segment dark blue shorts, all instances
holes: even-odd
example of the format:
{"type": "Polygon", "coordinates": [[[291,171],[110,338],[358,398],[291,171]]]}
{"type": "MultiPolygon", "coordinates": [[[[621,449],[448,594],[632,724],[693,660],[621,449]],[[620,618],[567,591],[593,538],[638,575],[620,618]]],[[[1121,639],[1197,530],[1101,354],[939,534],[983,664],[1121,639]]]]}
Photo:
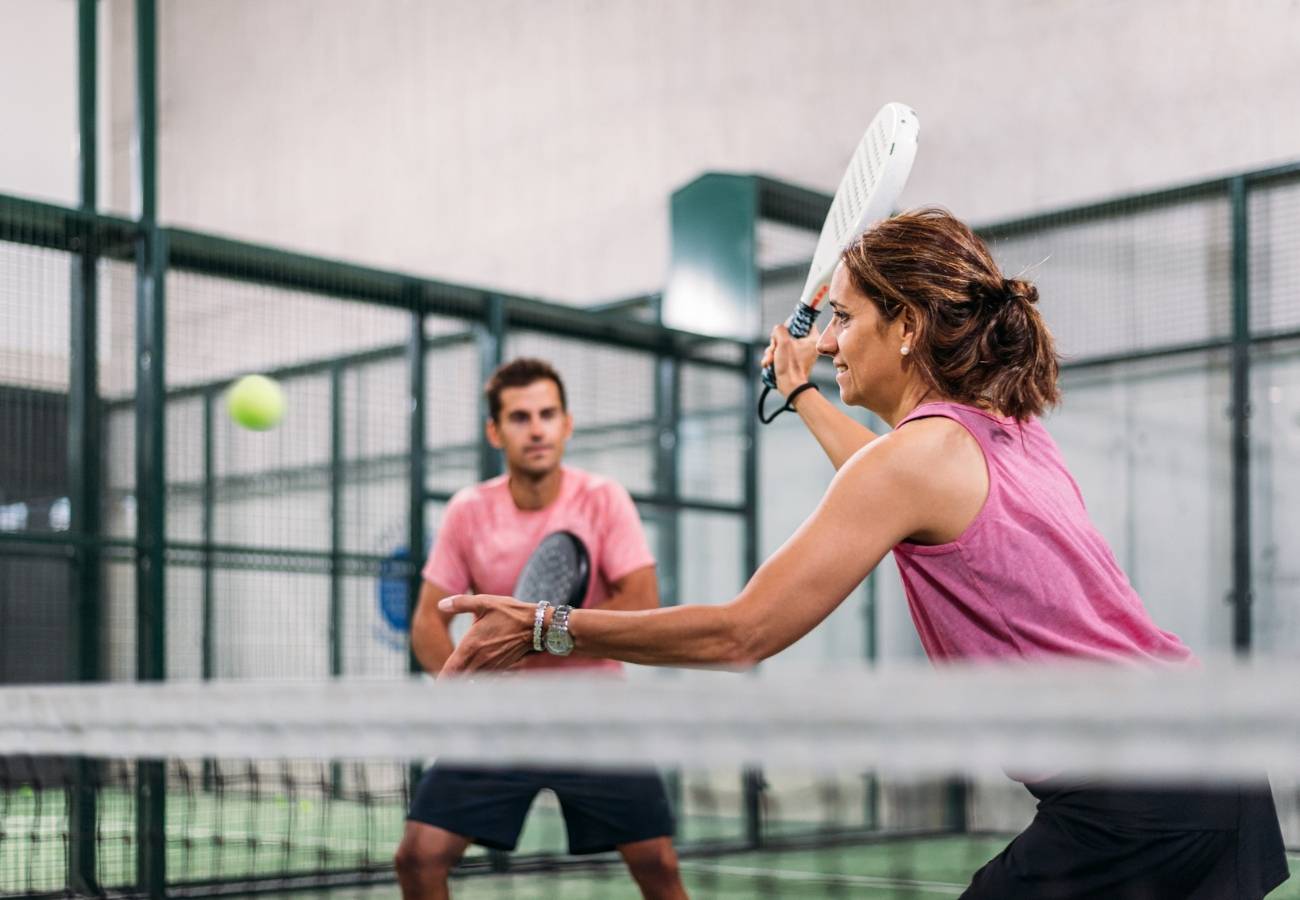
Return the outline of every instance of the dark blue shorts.
{"type": "Polygon", "coordinates": [[[1083,782],[1046,782],[1027,786],[1039,802],[1034,820],[1009,846],[976,874],[963,899],[1008,898],[1030,900],[1258,900],[1288,877],[1288,868],[1276,811],[1267,782],[1247,787],[1193,787],[1187,788],[1111,787],[1083,782]]]}
{"type": "Polygon", "coordinates": [[[502,770],[435,765],[426,771],[416,789],[407,819],[444,829],[493,849],[514,850],[528,811],[537,793],[545,787],[555,792],[563,811],[571,855],[606,852],[623,844],[672,835],[675,826],[662,779],[653,771],[599,772],[540,769],[502,770]]]}

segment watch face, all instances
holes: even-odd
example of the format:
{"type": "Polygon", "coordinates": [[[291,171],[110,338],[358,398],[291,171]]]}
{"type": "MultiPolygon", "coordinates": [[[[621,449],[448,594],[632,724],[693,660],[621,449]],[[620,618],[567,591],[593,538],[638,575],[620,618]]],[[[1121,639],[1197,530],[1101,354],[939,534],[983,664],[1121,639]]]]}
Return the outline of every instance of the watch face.
{"type": "Polygon", "coordinates": [[[573,645],[572,639],[567,630],[551,628],[546,635],[545,642],[547,651],[554,655],[565,656],[571,652],[573,645]]]}

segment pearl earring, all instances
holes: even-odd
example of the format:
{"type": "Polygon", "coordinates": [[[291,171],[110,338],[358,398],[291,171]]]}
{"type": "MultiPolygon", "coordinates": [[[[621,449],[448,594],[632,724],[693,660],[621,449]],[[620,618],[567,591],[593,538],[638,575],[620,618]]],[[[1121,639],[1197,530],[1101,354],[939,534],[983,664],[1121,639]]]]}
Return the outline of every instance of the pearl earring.
{"type": "Polygon", "coordinates": [[[910,352],[910,348],[906,345],[902,345],[900,349],[900,355],[907,356],[910,352]]]}

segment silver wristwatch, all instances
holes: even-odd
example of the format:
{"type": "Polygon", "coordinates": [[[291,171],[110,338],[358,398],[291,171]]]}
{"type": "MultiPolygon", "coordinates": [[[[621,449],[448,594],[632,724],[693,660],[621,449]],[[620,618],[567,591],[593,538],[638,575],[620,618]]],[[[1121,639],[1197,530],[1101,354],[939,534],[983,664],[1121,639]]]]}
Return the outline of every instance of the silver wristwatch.
{"type": "Polygon", "coordinates": [[[555,609],[550,626],[547,630],[545,638],[545,647],[548,653],[558,656],[566,656],[570,654],[573,648],[573,641],[568,629],[568,619],[572,608],[567,605],[559,605],[555,609]]]}
{"type": "Polygon", "coordinates": [[[546,609],[551,605],[549,601],[543,600],[537,603],[533,628],[533,649],[537,652],[543,652],[542,637],[542,631],[544,623],[546,609]]]}

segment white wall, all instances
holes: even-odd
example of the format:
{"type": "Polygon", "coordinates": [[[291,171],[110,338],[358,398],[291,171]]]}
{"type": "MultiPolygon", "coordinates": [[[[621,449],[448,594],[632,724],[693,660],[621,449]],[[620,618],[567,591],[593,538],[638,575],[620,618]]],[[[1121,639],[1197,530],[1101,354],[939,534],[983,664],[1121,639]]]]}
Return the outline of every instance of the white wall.
{"type": "Polygon", "coordinates": [[[33,2],[29,0],[0,0],[0,82],[6,86],[0,95],[0,189],[75,204],[77,197],[76,170],[77,80],[76,5],[72,2],[33,2]]]}
{"type": "MultiPolygon", "coordinates": [[[[0,83],[6,87],[0,93],[0,191],[75,206],[79,203],[78,165],[77,50],[76,0],[0,0],[0,83]]],[[[108,87],[112,82],[109,59],[113,50],[102,9],[107,8],[107,2],[101,3],[99,63],[98,134],[99,151],[98,197],[104,209],[111,192],[106,183],[109,174],[110,110],[108,87]]],[[[122,147],[129,147],[130,114],[123,122],[127,129],[122,147]]],[[[123,196],[130,200],[129,182],[122,187],[123,196]]],[[[130,83],[124,83],[129,99],[130,83]]]]}
{"type": "MultiPolygon", "coordinates": [[[[582,302],[662,287],[668,255],[666,202],[670,191],[706,170],[758,171],[831,190],[862,128],[881,102],[902,98],[923,117],[922,149],[904,203],[939,202],[976,222],[1300,157],[1300,6],[1290,0],[1263,0],[1243,7],[1211,0],[1056,2],[1001,0],[915,4],[829,0],[808,6],[782,0],[638,3],[370,0],[162,0],[162,212],[169,221],[460,280],[582,302]]],[[[128,209],[130,90],[114,91],[115,206],[128,209]]],[[[129,73],[129,22],[113,26],[115,74],[129,73]]],[[[113,16],[129,18],[130,3],[108,0],[113,16]]]]}
{"type": "MultiPolygon", "coordinates": [[[[918,4],[825,0],[807,8],[784,0],[639,3],[371,0],[161,0],[161,202],[164,220],[440,276],[580,302],[662,287],[668,254],[666,200],[671,190],[706,170],[759,171],[830,190],[862,127],[882,101],[905,99],[923,116],[923,147],[904,203],[939,202],[976,222],[1300,157],[1300,6],[1292,0],[1260,0],[1245,7],[1208,0],[1065,2],[994,0],[918,4]]],[[[0,190],[71,202],[75,197],[75,5],[73,0],[0,0],[0,82],[24,87],[0,95],[0,190]]],[[[131,209],[131,1],[103,0],[105,134],[113,173],[100,192],[105,208],[131,209]]]]}

